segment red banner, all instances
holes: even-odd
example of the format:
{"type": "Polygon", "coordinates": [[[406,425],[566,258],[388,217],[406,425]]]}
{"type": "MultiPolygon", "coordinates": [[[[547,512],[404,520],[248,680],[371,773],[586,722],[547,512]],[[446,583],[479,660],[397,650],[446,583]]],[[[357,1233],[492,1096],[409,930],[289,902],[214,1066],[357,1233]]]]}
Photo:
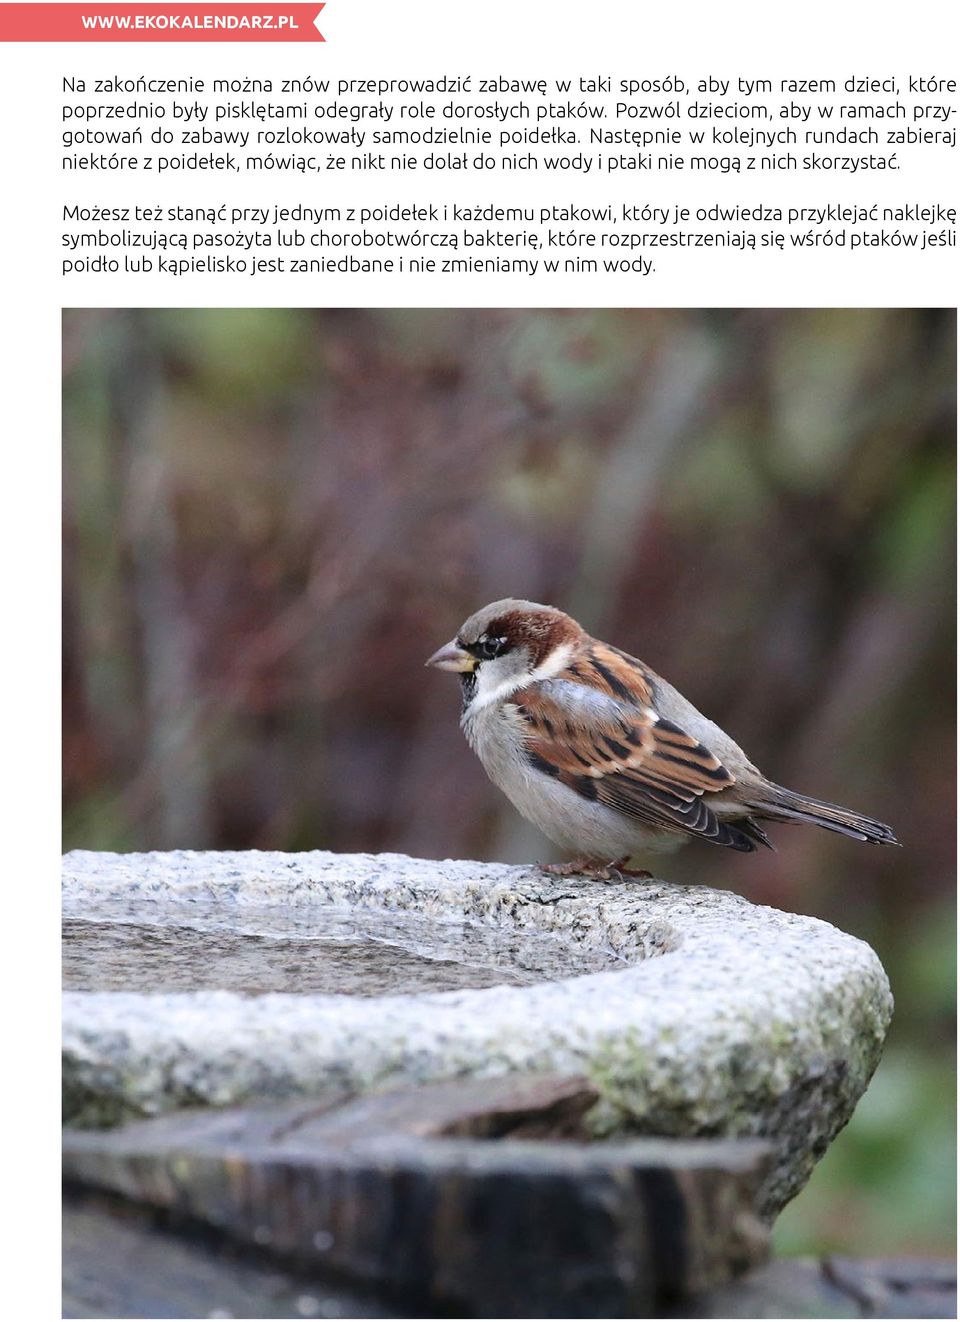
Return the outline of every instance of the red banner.
{"type": "Polygon", "coordinates": [[[162,42],[211,41],[216,42],[325,41],[316,23],[324,3],[286,4],[131,3],[87,4],[82,0],[78,3],[0,3],[0,42],[162,42]]]}

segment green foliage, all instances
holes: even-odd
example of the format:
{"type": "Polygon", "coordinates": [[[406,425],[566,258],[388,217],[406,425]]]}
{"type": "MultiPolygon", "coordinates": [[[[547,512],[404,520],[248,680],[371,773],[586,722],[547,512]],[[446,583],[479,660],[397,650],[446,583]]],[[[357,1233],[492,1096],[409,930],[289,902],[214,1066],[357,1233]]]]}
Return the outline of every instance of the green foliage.
{"type": "Polygon", "coordinates": [[[894,589],[908,589],[914,585],[922,585],[942,549],[942,530],[953,521],[955,505],[955,464],[949,455],[937,455],[918,465],[893,509],[889,521],[878,530],[877,548],[881,563],[881,572],[894,589]]]}
{"type": "Polygon", "coordinates": [[[270,401],[309,370],[309,313],[292,309],[278,310],[266,314],[260,309],[220,309],[193,309],[188,317],[181,310],[157,311],[152,322],[159,341],[170,354],[185,359],[200,391],[233,407],[261,400],[270,401]]]}
{"type": "Polygon", "coordinates": [[[789,1254],[832,1252],[886,1255],[905,1253],[952,1255],[955,1248],[956,1200],[956,1071],[953,1024],[956,969],[956,922],[951,900],[919,909],[898,939],[879,942],[897,998],[894,1025],[878,1071],[846,1130],[838,1137],[814,1173],[808,1186],[784,1212],[775,1231],[777,1250],[789,1254]]]}
{"type": "Polygon", "coordinates": [[[782,1254],[846,1253],[891,1256],[914,1253],[949,1256],[955,1251],[956,1187],[956,1134],[953,1116],[955,1069],[951,1058],[932,1058],[919,1050],[891,1045],[847,1129],[838,1137],[812,1175],[809,1185],[783,1213],[775,1228],[775,1250],[782,1254]]]}

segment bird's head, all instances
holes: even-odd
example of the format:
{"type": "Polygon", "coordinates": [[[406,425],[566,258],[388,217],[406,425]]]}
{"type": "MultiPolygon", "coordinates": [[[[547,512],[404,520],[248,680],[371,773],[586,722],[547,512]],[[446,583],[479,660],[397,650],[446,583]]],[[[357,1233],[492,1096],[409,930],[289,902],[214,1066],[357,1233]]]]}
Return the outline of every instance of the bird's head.
{"type": "Polygon", "coordinates": [[[459,629],[455,638],[439,649],[427,660],[426,665],[460,674],[465,708],[485,705],[492,700],[502,700],[524,685],[557,673],[568,664],[585,633],[573,619],[555,608],[524,600],[508,598],[490,604],[470,616],[459,629]]]}

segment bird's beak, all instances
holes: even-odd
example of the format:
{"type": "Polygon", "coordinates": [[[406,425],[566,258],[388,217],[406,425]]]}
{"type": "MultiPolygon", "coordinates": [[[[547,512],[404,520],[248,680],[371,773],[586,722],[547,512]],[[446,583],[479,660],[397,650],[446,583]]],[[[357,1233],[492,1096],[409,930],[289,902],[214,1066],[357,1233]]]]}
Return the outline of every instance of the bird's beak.
{"type": "Polygon", "coordinates": [[[453,640],[439,649],[425,662],[426,666],[454,672],[461,672],[472,671],[476,664],[475,658],[453,640]]]}

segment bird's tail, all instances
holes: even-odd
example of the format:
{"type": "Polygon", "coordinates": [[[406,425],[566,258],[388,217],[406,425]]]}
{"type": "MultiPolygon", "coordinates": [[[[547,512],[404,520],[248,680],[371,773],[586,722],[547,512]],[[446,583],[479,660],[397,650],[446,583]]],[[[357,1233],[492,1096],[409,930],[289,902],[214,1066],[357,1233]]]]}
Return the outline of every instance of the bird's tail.
{"type": "Polygon", "coordinates": [[[776,784],[767,783],[761,798],[748,806],[764,819],[811,823],[854,839],[880,844],[899,845],[891,827],[866,816],[835,804],[796,793],[776,784]]]}

